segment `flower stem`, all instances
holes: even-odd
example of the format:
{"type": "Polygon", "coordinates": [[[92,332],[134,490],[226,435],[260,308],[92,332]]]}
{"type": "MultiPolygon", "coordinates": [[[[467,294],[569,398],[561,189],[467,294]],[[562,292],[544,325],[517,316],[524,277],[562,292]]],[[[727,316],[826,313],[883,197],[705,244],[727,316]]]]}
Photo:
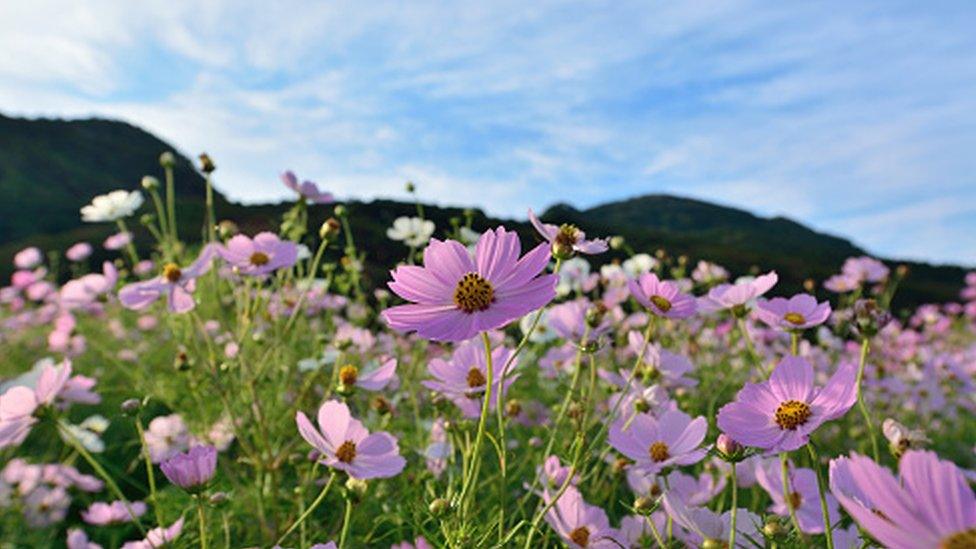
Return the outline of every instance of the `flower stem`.
{"type": "Polygon", "coordinates": [[[794,356],[798,356],[799,352],[799,345],[800,333],[797,331],[791,331],[791,354],[794,356]]]}
{"type": "Polygon", "coordinates": [[[352,508],[352,503],[351,499],[347,499],[345,503],[345,508],[342,527],[339,541],[338,548],[342,549],[345,545],[351,520],[352,508]]]}
{"type": "Polygon", "coordinates": [[[744,318],[741,317],[737,319],[737,326],[742,337],[745,342],[750,358],[758,367],[762,373],[764,378],[769,378],[769,373],[763,364],[755,349],[754,343],[748,331],[744,318]]]}
{"type": "Polygon", "coordinates": [[[484,438],[487,418],[489,414],[493,382],[493,369],[490,339],[487,332],[481,332],[486,356],[486,387],[474,443],[471,452],[471,464],[465,475],[459,500],[462,507],[462,517],[466,517],[472,488],[480,471],[481,460],[480,456],[484,438]]]}
{"type": "Polygon", "coordinates": [[[325,498],[329,491],[336,477],[336,473],[333,471],[322,490],[313,502],[285,532],[277,541],[275,545],[281,545],[288,536],[312,514],[325,498]]]}
{"type": "Polygon", "coordinates": [[[731,467],[730,476],[730,480],[732,492],[729,543],[729,549],[735,549],[737,522],[738,497],[736,463],[730,463],[731,467]]]}
{"type": "Polygon", "coordinates": [[[827,549],[834,549],[832,534],[832,530],[828,507],[826,499],[826,484],[821,469],[821,465],[816,451],[812,443],[808,443],[807,448],[811,459],[812,465],[816,473],[818,488],[818,492],[825,533],[827,549]]]}
{"type": "Polygon", "coordinates": [[[166,184],[166,195],[168,219],[168,226],[170,233],[174,254],[179,242],[177,223],[176,225],[175,204],[174,176],[172,167],[164,167],[166,184]]]}
{"type": "Polygon", "coordinates": [[[203,499],[200,495],[196,495],[197,505],[198,522],[199,534],[199,541],[201,549],[207,549],[208,543],[206,524],[206,518],[203,499]]]}
{"type": "Polygon", "coordinates": [[[799,536],[804,538],[804,534],[800,527],[795,507],[792,502],[793,500],[789,482],[789,475],[788,452],[780,452],[781,470],[781,475],[784,503],[788,510],[791,521],[799,536]]]}
{"type": "Polygon", "coordinates": [[[139,260],[135,247],[131,240],[132,234],[128,229],[124,219],[118,219],[116,222],[118,228],[121,233],[128,233],[130,240],[125,246],[126,251],[128,255],[133,268],[138,264],[139,260]]]}
{"type": "Polygon", "coordinates": [[[873,457],[877,463],[879,460],[879,451],[876,436],[871,419],[863,398],[862,385],[863,377],[870,344],[868,338],[863,338],[860,353],[859,364],[856,379],[857,402],[859,410],[864,420],[867,431],[871,442],[873,457]]]}
{"type": "Polygon", "coordinates": [[[161,510],[158,504],[155,479],[154,470],[149,451],[145,439],[145,432],[139,417],[136,417],[134,422],[138,433],[142,450],[150,491],[150,499],[152,504],[157,525],[162,526],[163,524],[161,510]]]}

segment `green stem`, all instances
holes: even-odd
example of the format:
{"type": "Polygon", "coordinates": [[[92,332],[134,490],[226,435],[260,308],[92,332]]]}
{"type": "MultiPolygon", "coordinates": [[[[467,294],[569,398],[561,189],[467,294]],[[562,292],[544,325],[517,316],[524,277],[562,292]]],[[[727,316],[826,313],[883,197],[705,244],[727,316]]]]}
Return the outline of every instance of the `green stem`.
{"type": "Polygon", "coordinates": [[[808,443],[807,448],[811,459],[812,465],[816,473],[818,488],[818,492],[823,520],[827,549],[834,549],[832,534],[832,529],[826,497],[827,487],[821,469],[821,465],[816,451],[812,443],[808,443]]]}
{"type": "Polygon", "coordinates": [[[206,518],[203,498],[199,495],[196,496],[197,504],[198,523],[200,540],[199,541],[201,549],[207,549],[208,543],[208,533],[206,527],[206,518]]]}
{"type": "Polygon", "coordinates": [[[207,213],[206,217],[207,223],[207,229],[206,234],[207,238],[207,242],[215,242],[216,238],[215,233],[215,219],[213,199],[213,190],[212,185],[211,176],[208,172],[205,179],[206,189],[206,207],[207,213]]]}
{"type": "Polygon", "coordinates": [[[799,352],[799,345],[800,333],[797,331],[791,331],[791,354],[794,356],[798,356],[799,352]]]}
{"type": "Polygon", "coordinates": [[[343,521],[338,548],[342,549],[345,545],[351,521],[352,507],[352,503],[351,499],[346,499],[345,508],[343,519],[343,521]]]}
{"type": "Polygon", "coordinates": [[[149,451],[145,439],[145,432],[138,415],[135,419],[135,424],[139,437],[147,475],[150,491],[150,500],[152,504],[157,525],[162,526],[163,524],[161,510],[158,503],[155,479],[154,470],[149,451]]]}
{"type": "Polygon", "coordinates": [[[740,317],[737,320],[737,326],[741,336],[745,342],[749,354],[751,359],[759,368],[765,378],[769,378],[769,373],[755,349],[754,343],[748,331],[744,318],[740,317]]]}
{"type": "Polygon", "coordinates": [[[874,461],[879,462],[879,450],[876,436],[871,419],[863,398],[862,385],[863,376],[869,351],[870,342],[868,338],[863,338],[860,353],[859,364],[856,379],[856,387],[858,407],[864,421],[870,439],[874,461]]]}
{"type": "Polygon", "coordinates": [[[325,486],[313,502],[285,532],[277,541],[275,545],[280,546],[288,536],[302,524],[315,510],[324,500],[330,489],[336,477],[335,471],[333,471],[330,476],[325,486]]]}
{"type": "Polygon", "coordinates": [[[133,234],[129,231],[125,222],[123,219],[118,219],[116,222],[117,227],[121,233],[129,233],[130,241],[125,246],[126,251],[129,256],[130,261],[133,268],[138,264],[139,258],[133,243],[132,242],[133,234]]]}
{"type": "Polygon", "coordinates": [[[176,223],[175,204],[175,194],[174,175],[172,167],[166,167],[164,168],[166,184],[166,197],[169,220],[168,224],[170,231],[175,254],[179,240],[178,233],[178,228],[176,223]]]}
{"type": "Polygon", "coordinates": [[[792,491],[790,490],[789,475],[788,452],[780,452],[782,487],[784,502],[788,510],[791,521],[799,536],[804,538],[804,534],[799,525],[796,509],[793,504],[792,491]]]}
{"type": "Polygon", "coordinates": [[[462,517],[466,518],[469,498],[479,472],[481,462],[480,455],[484,439],[487,418],[489,414],[493,382],[493,369],[490,339],[487,332],[481,332],[486,356],[486,387],[473,448],[471,452],[471,464],[465,475],[460,496],[460,503],[462,507],[462,517]]]}
{"type": "Polygon", "coordinates": [[[738,498],[737,482],[736,463],[730,463],[731,467],[730,476],[730,480],[732,491],[731,513],[730,520],[729,548],[733,549],[737,546],[735,544],[736,538],[737,520],[738,498]]]}

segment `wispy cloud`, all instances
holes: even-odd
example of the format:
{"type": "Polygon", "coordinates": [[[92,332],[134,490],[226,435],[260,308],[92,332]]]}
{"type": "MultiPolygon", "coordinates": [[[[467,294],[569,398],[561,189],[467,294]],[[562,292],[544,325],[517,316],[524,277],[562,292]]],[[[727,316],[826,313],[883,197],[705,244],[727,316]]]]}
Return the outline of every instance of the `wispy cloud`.
{"type": "Polygon", "coordinates": [[[725,2],[502,2],[480,3],[313,2],[147,1],[129,5],[98,0],[66,6],[59,1],[0,5],[0,49],[14,54],[0,57],[0,110],[22,114],[119,116],[148,128],[190,153],[207,149],[219,162],[218,186],[233,197],[253,202],[284,197],[276,173],[289,167],[349,197],[402,196],[405,179],[416,180],[425,199],[454,204],[481,205],[498,214],[523,216],[525,209],[566,200],[581,207],[648,192],[673,192],[739,206],[765,214],[784,214],[828,231],[847,235],[876,254],[975,263],[976,116],[975,9],[970,2],[835,2],[775,4],[748,0],[725,2]]]}

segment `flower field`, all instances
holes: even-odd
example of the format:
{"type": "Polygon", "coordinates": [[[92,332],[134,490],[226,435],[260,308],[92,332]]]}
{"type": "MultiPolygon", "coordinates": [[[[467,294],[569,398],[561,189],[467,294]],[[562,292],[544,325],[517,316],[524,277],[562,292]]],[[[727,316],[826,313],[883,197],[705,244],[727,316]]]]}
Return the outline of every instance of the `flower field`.
{"type": "Polygon", "coordinates": [[[532,241],[502,227],[436,226],[422,215],[397,219],[386,235],[402,245],[403,256],[382,287],[367,287],[361,275],[370,252],[356,247],[356,228],[331,194],[289,172],[281,177],[296,199],[273,233],[242,234],[231,220],[215,219],[209,177],[216,167],[204,154],[200,168],[208,178],[203,227],[176,226],[172,157],[163,154],[164,181],[144,178],[142,191],[117,191],[78,206],[85,222],[115,224],[119,231],[103,243],[80,242],[66,250],[23,249],[14,259],[16,269],[0,300],[0,548],[315,547],[832,548],[874,547],[952,549],[976,548],[976,271],[957,302],[922,306],[912,311],[888,310],[905,272],[868,257],[851,257],[832,278],[810,284],[805,294],[782,295],[776,271],[731,274],[719,265],[630,248],[622,238],[544,222],[528,212],[537,234],[532,241]],[[156,243],[151,250],[137,248],[133,233],[139,216],[156,243]],[[326,209],[334,215],[321,227],[307,226],[310,209],[326,209]],[[98,266],[89,261],[96,245],[110,250],[114,259],[98,266]],[[627,254],[622,262],[602,259],[609,251],[627,254]]]}

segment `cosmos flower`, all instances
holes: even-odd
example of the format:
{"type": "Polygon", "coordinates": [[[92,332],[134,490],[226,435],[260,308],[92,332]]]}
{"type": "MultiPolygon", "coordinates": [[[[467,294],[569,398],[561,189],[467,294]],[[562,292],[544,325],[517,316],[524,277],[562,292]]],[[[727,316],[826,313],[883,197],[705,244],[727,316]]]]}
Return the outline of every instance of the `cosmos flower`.
{"type": "Polygon", "coordinates": [[[396,373],[397,361],[394,357],[387,360],[380,366],[362,374],[357,367],[353,365],[346,365],[341,367],[338,374],[341,385],[346,389],[350,389],[354,387],[369,391],[379,391],[384,389],[396,380],[396,373]]]}
{"type": "Polygon", "coordinates": [[[143,203],[143,195],[138,191],[115,190],[107,194],[96,196],[90,204],[81,208],[82,221],[91,223],[116,221],[133,215],[143,203]]]}
{"type": "Polygon", "coordinates": [[[803,330],[821,324],[827,320],[831,312],[830,304],[826,301],[818,304],[815,298],[807,294],[798,294],[788,299],[779,297],[768,300],[760,300],[757,305],[756,314],[761,320],[771,327],[791,331],[803,330]]]}
{"type": "Polygon", "coordinates": [[[841,273],[857,281],[872,282],[879,282],[886,279],[890,271],[888,267],[878,260],[867,256],[847,258],[842,266],[841,273]]]}
{"type": "MultiPolygon", "coordinates": [[[[591,308],[597,307],[584,298],[580,298],[553,306],[547,312],[548,327],[558,336],[570,342],[580,342],[587,327],[587,315],[591,308]]],[[[610,320],[602,313],[600,321],[596,327],[589,330],[588,338],[591,342],[610,329],[611,325],[610,320]]]]}
{"type": "Polygon", "coordinates": [[[46,364],[41,368],[39,376],[33,386],[17,385],[11,387],[0,396],[0,449],[8,446],[19,445],[27,436],[38,419],[33,416],[36,410],[47,405],[57,405],[62,406],[75,401],[95,404],[100,401],[99,397],[89,390],[94,384],[94,380],[80,376],[71,377],[72,365],[70,360],[66,360],[58,365],[46,364]]]}
{"type": "Polygon", "coordinates": [[[778,281],[778,275],[774,270],[768,273],[754,278],[739,279],[735,284],[722,284],[711,289],[706,296],[699,301],[701,307],[712,310],[732,310],[743,309],[751,302],[769,291],[778,281]]]}
{"type": "Polygon", "coordinates": [[[635,467],[646,473],[657,473],[665,468],[696,463],[705,457],[707,450],[700,447],[707,430],[707,422],[704,417],[693,418],[678,410],[667,410],[657,418],[647,413],[637,414],[628,425],[618,422],[611,426],[608,438],[609,444],[625,456],[633,461],[635,467]]]}
{"type": "Polygon", "coordinates": [[[190,434],[180,414],[171,414],[164,416],[159,416],[150,421],[145,433],[145,441],[152,463],[160,463],[176,454],[189,448],[190,442],[190,434]]]}
{"type": "Polygon", "coordinates": [[[222,259],[231,265],[237,273],[249,276],[258,276],[267,274],[279,269],[289,267],[295,264],[297,260],[298,248],[294,242],[281,240],[278,236],[270,232],[262,232],[251,238],[242,234],[235,235],[224,246],[219,246],[215,249],[222,259]]]}
{"type": "Polygon", "coordinates": [[[561,249],[571,251],[572,253],[599,254],[607,251],[609,246],[606,239],[597,239],[587,240],[585,232],[570,224],[564,224],[560,226],[543,223],[530,208],[528,214],[529,219],[533,226],[544,239],[549,242],[553,250],[561,249]]]}
{"type": "Polygon", "coordinates": [[[79,262],[88,258],[91,254],[93,250],[91,245],[86,242],[78,242],[68,248],[65,253],[65,257],[72,262],[79,262]]]}
{"type": "Polygon", "coordinates": [[[464,341],[482,332],[499,328],[550,302],[555,295],[556,275],[540,275],[547,266],[550,255],[546,245],[539,245],[519,260],[520,246],[517,234],[501,228],[485,232],[478,241],[474,259],[461,243],[452,240],[444,241],[433,239],[424,252],[424,267],[403,265],[392,272],[393,281],[389,283],[390,290],[412,303],[383,310],[383,317],[392,328],[401,331],[416,331],[421,337],[442,341],[464,341]]]}
{"type": "Polygon", "coordinates": [[[889,443],[889,447],[893,455],[899,457],[910,449],[920,449],[930,441],[923,430],[918,430],[910,429],[892,418],[886,418],[882,424],[882,432],[889,443]]]}
{"type": "Polygon", "coordinates": [[[681,292],[676,281],[660,281],[655,273],[645,273],[637,279],[628,279],[628,285],[632,295],[640,304],[656,316],[677,319],[688,318],[696,312],[696,302],[694,298],[681,292]]]}
{"type": "MultiPolygon", "coordinates": [[[[458,345],[449,360],[434,357],[428,365],[428,371],[434,379],[422,381],[424,386],[445,396],[461,409],[462,413],[469,418],[480,418],[484,394],[487,387],[487,363],[483,344],[480,340],[472,339],[458,345]]],[[[501,377],[502,371],[512,352],[507,347],[497,346],[492,351],[492,394],[496,397],[489,404],[489,409],[493,410],[499,401],[503,399],[504,394],[518,376],[510,374],[518,362],[513,361],[506,376],[504,390],[500,390],[501,377]]]]}
{"type": "MultiPolygon", "coordinates": [[[[823,516],[819,496],[819,490],[815,471],[808,468],[795,468],[790,464],[788,474],[790,505],[794,508],[800,528],[805,533],[816,534],[824,532],[823,516]]],[[[778,459],[770,459],[756,469],[757,482],[764,488],[774,502],[768,510],[784,517],[790,516],[790,510],[786,503],[782,481],[781,465],[778,459]]],[[[839,520],[837,501],[833,496],[827,494],[828,515],[832,524],[839,520]]]]}
{"type": "Polygon", "coordinates": [[[127,231],[123,231],[111,235],[104,240],[103,247],[107,250],[120,250],[124,248],[132,242],[132,234],[127,231]]]}
{"type": "MultiPolygon", "coordinates": [[[[615,529],[611,528],[606,513],[602,508],[588,504],[584,500],[581,493],[574,486],[569,486],[546,514],[545,520],[571,549],[607,549],[620,547],[618,540],[619,534],[615,529]]],[[[546,504],[550,503],[552,496],[547,492],[543,493],[546,504]]]]}
{"type": "Polygon", "coordinates": [[[387,229],[386,233],[388,238],[395,241],[401,241],[408,246],[413,247],[421,247],[428,243],[435,230],[435,225],[432,221],[417,217],[407,217],[403,216],[394,220],[393,226],[387,229]]]}
{"type": "Polygon", "coordinates": [[[406,465],[405,459],[399,455],[399,450],[396,438],[385,432],[369,433],[359,420],[352,418],[349,410],[345,403],[334,400],[330,400],[323,404],[318,410],[318,430],[301,410],[296,415],[296,421],[301,436],[322,454],[321,462],[326,465],[346,472],[349,476],[357,479],[386,478],[399,474],[406,465]]]}
{"type": "Polygon", "coordinates": [[[43,258],[42,252],[36,247],[29,247],[19,251],[15,254],[13,262],[16,268],[21,269],[32,269],[37,266],[42,262],[43,258]]]}
{"type": "Polygon", "coordinates": [[[307,180],[299,183],[295,174],[291,171],[286,171],[280,176],[284,185],[297,193],[303,199],[313,203],[325,204],[334,202],[334,197],[331,193],[320,191],[315,183],[307,180]]]}
{"type": "Polygon", "coordinates": [[[93,303],[101,296],[110,293],[114,288],[118,280],[118,272],[113,263],[106,261],[103,265],[103,273],[91,273],[69,281],[62,286],[59,295],[60,304],[67,310],[86,306],[93,303]]]}
{"type": "Polygon", "coordinates": [[[185,453],[176,453],[161,463],[160,468],[171,483],[187,491],[196,491],[205,485],[214,476],[217,459],[217,450],[213,446],[205,445],[199,445],[191,448],[185,453]]]}
{"type": "Polygon", "coordinates": [[[164,527],[160,526],[149,531],[143,540],[126,542],[120,549],[157,549],[166,546],[171,542],[176,540],[181,533],[185,520],[181,517],[174,523],[168,527],[164,527]]]}
{"type": "Polygon", "coordinates": [[[434,546],[429,543],[423,536],[420,536],[416,538],[413,543],[405,541],[397,544],[392,544],[390,549],[433,549],[434,546]]]}
{"type": "Polygon", "coordinates": [[[91,542],[85,532],[79,528],[72,528],[67,531],[66,540],[65,542],[68,549],[102,549],[101,545],[91,542]]]}
{"type": "MultiPolygon", "coordinates": [[[[665,510],[672,519],[685,530],[684,541],[694,547],[726,547],[731,533],[731,510],[721,514],[704,507],[693,507],[688,505],[669,491],[662,499],[665,510]]],[[[762,546],[764,538],[757,528],[762,522],[760,517],[746,509],[739,508],[737,512],[735,548],[752,548],[762,546]]]]}
{"type": "Polygon", "coordinates": [[[717,420],[718,427],[741,444],[780,452],[796,450],[808,442],[809,435],[825,422],[842,417],[856,401],[856,367],[853,363],[842,364],[823,388],[815,388],[813,367],[801,357],[787,356],[776,367],[768,380],[758,384],[748,383],[738,393],[734,402],[727,404],[720,409],[717,420]]]}
{"type": "Polygon", "coordinates": [[[832,460],[830,464],[830,490],[844,508],[862,528],[883,545],[892,549],[941,548],[952,549],[976,546],[976,497],[961,470],[951,462],[942,460],[933,452],[912,450],[905,453],[899,462],[899,478],[868,458],[857,454],[832,460]]]}
{"type": "Polygon", "coordinates": [[[645,253],[635,254],[635,255],[622,262],[621,267],[627,277],[636,278],[655,269],[659,265],[659,261],[650,255],[645,253]]]}
{"type": "Polygon", "coordinates": [[[146,503],[139,501],[134,501],[129,503],[129,509],[121,499],[110,503],[104,502],[94,502],[85,510],[81,511],[81,518],[87,523],[92,525],[103,526],[111,524],[117,524],[131,521],[133,514],[137,517],[141,516],[146,513],[147,508],[146,503]],[[130,507],[132,513],[128,512],[130,507]]]}
{"type": "Polygon", "coordinates": [[[159,298],[165,296],[169,311],[177,313],[185,313],[195,308],[196,304],[192,294],[195,288],[195,279],[210,269],[215,252],[215,248],[211,245],[206,245],[197,258],[189,267],[183,268],[174,263],[167,263],[159,277],[147,281],[132,283],[123,287],[119,292],[119,299],[124,307],[135,310],[143,310],[159,298]]]}

